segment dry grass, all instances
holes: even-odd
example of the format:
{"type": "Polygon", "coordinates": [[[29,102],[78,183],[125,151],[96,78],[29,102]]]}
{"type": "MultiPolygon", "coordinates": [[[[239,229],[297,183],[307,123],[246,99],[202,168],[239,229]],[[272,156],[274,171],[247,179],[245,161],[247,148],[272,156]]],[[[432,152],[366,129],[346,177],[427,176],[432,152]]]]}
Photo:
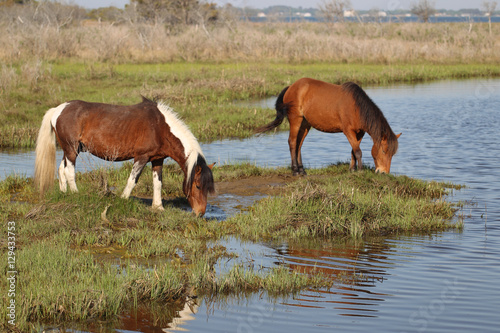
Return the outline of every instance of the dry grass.
{"type": "Polygon", "coordinates": [[[0,59],[7,63],[30,60],[55,60],[73,58],[89,61],[132,62],[217,61],[233,60],[252,61],[272,60],[294,62],[313,62],[318,61],[379,64],[427,62],[436,63],[494,63],[500,61],[499,26],[493,26],[493,35],[489,34],[487,24],[473,23],[383,23],[342,23],[331,25],[320,23],[259,23],[237,22],[232,25],[214,25],[205,30],[197,26],[186,26],[177,33],[173,33],[163,25],[129,22],[120,24],[80,20],[67,25],[42,23],[27,20],[0,19],[0,28],[6,32],[0,35],[0,59]]]}

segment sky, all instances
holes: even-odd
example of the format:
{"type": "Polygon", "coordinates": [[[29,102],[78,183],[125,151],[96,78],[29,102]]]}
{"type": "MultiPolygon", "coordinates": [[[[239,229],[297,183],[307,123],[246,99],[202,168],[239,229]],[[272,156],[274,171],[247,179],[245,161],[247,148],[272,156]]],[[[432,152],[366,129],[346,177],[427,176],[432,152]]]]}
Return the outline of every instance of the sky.
{"type": "MultiPolygon", "coordinates": [[[[319,3],[323,3],[323,0],[210,0],[207,2],[214,2],[219,5],[223,5],[229,3],[237,7],[242,7],[265,8],[275,5],[285,5],[294,7],[317,8],[319,3]]],[[[409,9],[411,4],[417,2],[416,0],[351,0],[351,4],[355,10],[367,10],[375,8],[383,10],[409,9]]],[[[435,0],[435,9],[450,9],[455,10],[465,8],[474,8],[481,9],[484,0],[435,0]]],[[[129,3],[129,0],[71,0],[66,3],[74,3],[86,8],[95,8],[111,6],[122,8],[129,3]]]]}

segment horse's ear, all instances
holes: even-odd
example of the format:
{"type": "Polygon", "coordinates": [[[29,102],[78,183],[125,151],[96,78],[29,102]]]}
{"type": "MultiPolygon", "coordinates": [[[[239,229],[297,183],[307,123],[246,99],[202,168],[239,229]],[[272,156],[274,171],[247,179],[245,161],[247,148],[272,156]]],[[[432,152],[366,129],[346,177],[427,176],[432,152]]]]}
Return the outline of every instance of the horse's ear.
{"type": "Polygon", "coordinates": [[[213,167],[216,163],[215,162],[213,163],[209,165],[208,164],[209,169],[212,169],[213,167]]]}
{"type": "Polygon", "coordinates": [[[202,167],[198,165],[195,167],[195,175],[200,175],[202,171],[202,167]]]}
{"type": "Polygon", "coordinates": [[[396,135],[396,138],[399,139],[399,138],[402,134],[403,133],[398,133],[400,134],[396,135]]]}

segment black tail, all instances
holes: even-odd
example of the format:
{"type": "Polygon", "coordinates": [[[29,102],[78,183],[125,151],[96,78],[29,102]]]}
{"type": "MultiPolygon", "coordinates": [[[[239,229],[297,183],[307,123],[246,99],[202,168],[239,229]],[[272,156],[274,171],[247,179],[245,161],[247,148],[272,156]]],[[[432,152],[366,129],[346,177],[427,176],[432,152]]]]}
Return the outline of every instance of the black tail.
{"type": "Polygon", "coordinates": [[[289,87],[285,87],[279,95],[276,101],[275,106],[277,113],[275,120],[268,124],[264,126],[260,127],[256,129],[255,130],[256,133],[261,133],[269,131],[279,126],[287,115],[289,108],[290,110],[291,104],[289,103],[285,103],[283,102],[283,98],[285,94],[289,87]]]}

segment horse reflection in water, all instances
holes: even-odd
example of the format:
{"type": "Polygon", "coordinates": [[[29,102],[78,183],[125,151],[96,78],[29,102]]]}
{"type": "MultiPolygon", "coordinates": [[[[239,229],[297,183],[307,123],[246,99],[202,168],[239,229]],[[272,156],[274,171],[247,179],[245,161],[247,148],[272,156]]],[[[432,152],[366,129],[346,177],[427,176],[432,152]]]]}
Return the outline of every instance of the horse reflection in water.
{"type": "Polygon", "coordinates": [[[274,121],[255,130],[259,133],[269,131],[279,126],[286,116],[290,124],[289,143],[291,158],[292,171],[294,175],[305,175],[301,153],[302,144],[311,127],[315,128],[323,132],[335,133],[340,132],[344,133],[352,147],[350,169],[362,169],[362,153],[359,145],[365,133],[369,134],[373,140],[372,154],[377,172],[389,173],[392,159],[398,148],[398,139],[401,134],[395,135],[381,111],[376,105],[357,84],[350,82],[340,85],[336,85],[308,78],[302,78],[282,90],[277,99],[276,106],[277,115],[274,121]]]}
{"type": "Polygon", "coordinates": [[[114,328],[118,331],[131,332],[142,332],[146,333],[167,332],[187,331],[185,326],[191,321],[196,319],[196,315],[199,307],[197,300],[187,296],[186,299],[171,302],[152,304],[139,304],[137,308],[121,314],[119,320],[114,328]]]}
{"type": "Polygon", "coordinates": [[[347,242],[331,242],[317,243],[317,240],[304,240],[296,242],[289,240],[286,247],[281,246],[275,249],[279,257],[285,260],[281,262],[292,271],[312,276],[320,273],[327,277],[332,277],[333,287],[326,289],[318,289],[310,288],[301,292],[298,296],[290,300],[285,304],[293,306],[327,308],[333,304],[339,315],[367,317],[374,317],[379,304],[391,295],[376,292],[376,283],[382,281],[388,275],[386,263],[388,258],[387,253],[391,251],[391,246],[385,243],[383,239],[378,240],[373,239],[369,244],[346,241],[347,242]]]}
{"type": "Polygon", "coordinates": [[[134,159],[134,164],[122,197],[128,198],[137,182],[146,164],[151,161],[153,174],[153,196],[152,207],[163,210],[161,197],[162,177],[162,167],[165,158],[170,157],[179,164],[185,176],[183,190],[195,215],[203,215],[206,210],[208,193],[214,192],[214,183],[211,169],[213,165],[208,165],[197,141],[187,127],[167,105],[151,101],[143,97],[142,103],[130,106],[124,106],[85,102],[77,100],[64,103],[47,111],[43,119],[36,144],[35,183],[42,194],[51,186],[54,180],[55,162],[55,138],[65,153],[59,168],[59,182],[61,191],[66,192],[68,184],[71,191],[77,191],[75,179],[75,163],[79,152],[86,151],[104,160],[119,161],[134,159]]]}

